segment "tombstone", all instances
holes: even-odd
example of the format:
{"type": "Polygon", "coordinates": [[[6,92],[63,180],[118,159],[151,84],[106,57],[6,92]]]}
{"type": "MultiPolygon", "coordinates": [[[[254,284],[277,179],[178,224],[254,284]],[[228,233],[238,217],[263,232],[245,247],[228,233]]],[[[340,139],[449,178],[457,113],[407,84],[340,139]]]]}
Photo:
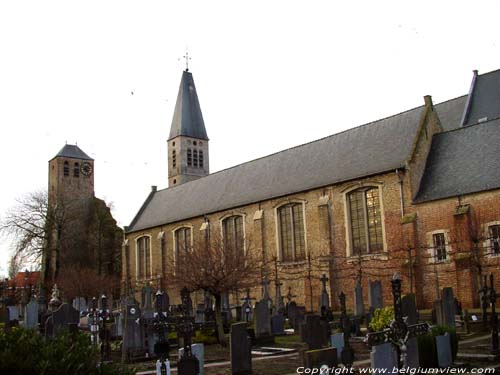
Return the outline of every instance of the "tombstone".
{"type": "Polygon", "coordinates": [[[30,329],[36,329],[38,328],[39,310],[38,302],[33,299],[26,305],[25,309],[24,320],[24,324],[25,328],[30,329]]]}
{"type": "Polygon", "coordinates": [[[337,349],[337,355],[338,361],[341,361],[341,357],[344,346],[344,333],[337,333],[330,336],[330,342],[331,346],[337,349]]]}
{"type": "Polygon", "coordinates": [[[364,316],[364,310],[363,293],[361,284],[361,280],[358,279],[358,280],[355,287],[354,294],[354,315],[359,317],[364,316]]]}
{"type": "Polygon", "coordinates": [[[232,317],[229,300],[229,293],[227,292],[223,292],[225,293],[222,293],[222,301],[221,311],[223,319],[223,321],[226,325],[232,318],[232,317]]]}
{"type": "Polygon", "coordinates": [[[323,327],[321,323],[321,319],[319,315],[307,315],[306,318],[305,336],[305,340],[308,345],[309,350],[321,349],[324,341],[324,332],[323,327]]]}
{"type": "Polygon", "coordinates": [[[398,363],[397,352],[391,343],[387,342],[382,344],[378,345],[372,347],[372,351],[370,353],[370,358],[371,368],[381,370],[380,373],[387,371],[388,372],[392,372],[394,368],[398,368],[398,363]]]}
{"type": "Polygon", "coordinates": [[[129,357],[131,353],[138,351],[144,352],[144,331],[142,325],[140,324],[141,312],[139,305],[133,298],[129,298],[126,303],[124,317],[125,322],[124,326],[123,339],[123,346],[122,348],[129,357]]]}
{"type": "Polygon", "coordinates": [[[285,320],[284,315],[280,314],[278,314],[271,317],[271,326],[272,334],[275,335],[283,335],[284,333],[284,326],[285,320]]]}
{"type": "Polygon", "coordinates": [[[288,303],[287,308],[287,316],[292,327],[295,328],[294,323],[295,318],[298,311],[296,302],[292,301],[293,302],[288,303]]]}
{"type": "Polygon", "coordinates": [[[418,344],[418,340],[417,337],[411,337],[413,338],[409,338],[406,345],[407,347],[406,357],[407,367],[411,368],[415,368],[415,369],[420,367],[419,358],[418,344]]]}
{"type": "MultiPolygon", "coordinates": [[[[204,345],[200,343],[196,344],[192,344],[191,347],[191,351],[193,356],[197,358],[199,366],[199,371],[197,375],[204,375],[204,345]]],[[[184,348],[179,348],[178,353],[179,358],[181,358],[184,354],[184,348]]],[[[183,375],[181,374],[179,373],[179,375],[183,375]]]]}
{"type": "Polygon", "coordinates": [[[382,285],[380,280],[376,280],[374,281],[370,281],[369,284],[369,304],[371,308],[371,309],[375,310],[376,309],[383,308],[383,304],[382,285]]]}
{"type": "Polygon", "coordinates": [[[83,297],[76,297],[72,302],[72,306],[81,313],[86,312],[88,311],[88,307],[86,301],[87,300],[83,297]]]}
{"type": "MultiPolygon", "coordinates": [[[[307,369],[319,369],[321,374],[321,370],[325,371],[324,373],[326,374],[326,368],[331,369],[336,368],[338,364],[338,354],[336,348],[325,348],[321,349],[305,351],[304,356],[304,367],[307,369]]],[[[311,371],[310,373],[316,373],[311,371]]]]}
{"type": "Polygon", "coordinates": [[[116,336],[118,337],[122,337],[123,335],[123,315],[120,311],[115,318],[116,324],[116,336]]]}
{"type": "Polygon", "coordinates": [[[410,293],[402,297],[401,304],[402,302],[402,309],[403,317],[406,317],[406,323],[412,325],[417,323],[417,314],[416,301],[415,294],[410,293]]]}
{"type": "Polygon", "coordinates": [[[257,302],[255,306],[255,331],[257,337],[271,335],[271,322],[268,301],[266,300],[262,300],[257,302]]]}
{"type": "Polygon", "coordinates": [[[442,324],[451,327],[455,327],[455,313],[456,315],[455,306],[455,299],[453,294],[453,290],[450,286],[442,289],[441,297],[442,309],[442,324]]]}
{"type": "Polygon", "coordinates": [[[19,310],[17,306],[7,306],[7,308],[9,311],[9,317],[10,321],[19,321],[19,310]]]}
{"type": "Polygon", "coordinates": [[[148,312],[153,310],[153,300],[154,290],[149,283],[147,285],[142,288],[141,295],[141,307],[144,313],[148,312]]]}
{"type": "Polygon", "coordinates": [[[195,323],[196,323],[200,324],[205,323],[205,305],[202,303],[198,303],[196,311],[195,319],[195,323]]]}
{"type": "Polygon", "coordinates": [[[452,364],[452,355],[450,335],[447,332],[443,335],[435,336],[436,340],[436,344],[438,363],[438,367],[443,368],[449,368],[452,364]]]}
{"type": "Polygon", "coordinates": [[[326,284],[329,280],[324,273],[320,279],[322,283],[322,291],[320,296],[319,305],[319,310],[325,313],[326,315],[326,310],[330,307],[329,300],[329,296],[326,289],[326,284]]]}
{"type": "Polygon", "coordinates": [[[65,329],[73,329],[78,326],[80,316],[80,312],[67,303],[63,303],[59,308],[52,313],[53,331],[53,335],[57,334],[61,331],[65,329]]]}
{"type": "Polygon", "coordinates": [[[246,375],[252,373],[251,340],[248,335],[245,322],[240,322],[231,325],[230,338],[230,353],[232,374],[237,375],[246,375]]]}
{"type": "MultiPolygon", "coordinates": [[[[167,375],[171,375],[170,361],[167,358],[164,362],[165,366],[165,370],[164,374],[167,375]]],[[[156,365],[156,375],[163,375],[162,372],[162,364],[161,360],[157,360],[156,365]]]]}

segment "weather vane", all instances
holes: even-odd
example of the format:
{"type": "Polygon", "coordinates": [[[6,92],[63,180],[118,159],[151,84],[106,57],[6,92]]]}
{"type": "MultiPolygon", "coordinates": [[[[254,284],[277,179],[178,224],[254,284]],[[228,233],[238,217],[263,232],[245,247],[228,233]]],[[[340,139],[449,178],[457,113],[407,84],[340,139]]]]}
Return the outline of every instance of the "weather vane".
{"type": "Polygon", "coordinates": [[[186,72],[190,71],[189,70],[189,60],[191,60],[191,57],[189,57],[189,54],[186,48],[186,53],[183,57],[186,61],[186,72]]]}

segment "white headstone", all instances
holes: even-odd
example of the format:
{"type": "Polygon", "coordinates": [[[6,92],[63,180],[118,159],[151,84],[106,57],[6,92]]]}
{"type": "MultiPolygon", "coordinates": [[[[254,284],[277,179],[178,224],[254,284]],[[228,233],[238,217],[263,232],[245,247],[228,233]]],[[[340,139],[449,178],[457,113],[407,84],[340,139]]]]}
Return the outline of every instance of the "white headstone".
{"type": "MultiPolygon", "coordinates": [[[[157,360],[156,365],[156,375],[161,375],[161,366],[162,364],[160,360],[157,360]]],[[[171,375],[170,362],[168,359],[165,361],[166,371],[166,375],[171,375]]]]}
{"type": "Polygon", "coordinates": [[[331,346],[337,349],[337,353],[338,361],[341,362],[341,356],[344,345],[344,333],[338,333],[331,335],[330,339],[331,343],[331,346]]]}

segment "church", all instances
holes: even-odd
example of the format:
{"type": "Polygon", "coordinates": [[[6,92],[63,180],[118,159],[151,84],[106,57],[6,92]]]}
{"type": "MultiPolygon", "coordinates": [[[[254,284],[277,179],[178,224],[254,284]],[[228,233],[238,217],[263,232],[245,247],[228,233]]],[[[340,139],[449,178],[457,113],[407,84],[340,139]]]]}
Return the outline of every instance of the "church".
{"type": "MultiPolygon", "coordinates": [[[[210,174],[209,140],[192,74],[187,69],[182,74],[175,110],[167,142],[168,156],[168,188],[159,190],[154,186],[125,232],[122,254],[122,287],[137,290],[148,283],[166,288],[172,298],[178,298],[178,290],[170,290],[166,277],[177,255],[195,241],[204,239],[208,230],[234,240],[243,247],[248,242],[261,259],[274,265],[262,274],[271,281],[270,294],[274,295],[275,280],[279,279],[284,294],[295,295],[294,300],[312,311],[320,311],[321,279],[329,281],[326,287],[332,307],[337,309],[339,292],[345,292],[348,308],[354,309],[354,289],[362,294],[366,310],[370,305],[369,291],[373,283],[381,282],[384,305],[392,303],[389,280],[396,271],[401,275],[404,293],[415,292],[418,308],[430,308],[444,287],[452,287],[457,298],[464,307],[478,306],[482,277],[494,272],[497,287],[500,287],[500,121],[500,70],[482,74],[474,73],[468,94],[436,104],[426,95],[421,106],[308,143],[210,174]]],[[[255,285],[251,297],[261,298],[261,285],[255,285]]],[[[230,303],[239,304],[238,293],[231,293],[230,303]]]]}

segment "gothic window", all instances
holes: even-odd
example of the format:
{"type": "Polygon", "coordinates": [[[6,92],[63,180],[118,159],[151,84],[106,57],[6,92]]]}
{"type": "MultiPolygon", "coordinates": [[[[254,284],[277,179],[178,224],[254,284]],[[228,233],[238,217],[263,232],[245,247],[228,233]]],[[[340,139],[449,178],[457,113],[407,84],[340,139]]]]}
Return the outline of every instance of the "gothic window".
{"type": "Polygon", "coordinates": [[[137,267],[138,273],[137,271],[138,278],[149,278],[151,275],[151,261],[150,240],[150,236],[143,236],[138,238],[136,243],[137,249],[137,267]]]}
{"type": "Polygon", "coordinates": [[[188,166],[192,166],[192,151],[189,147],[187,150],[187,164],[188,166]]]}
{"type": "Polygon", "coordinates": [[[175,241],[175,247],[176,259],[179,259],[179,256],[184,252],[190,249],[191,245],[192,245],[191,236],[191,228],[189,227],[183,227],[176,230],[174,235],[175,241]]]}
{"type": "Polygon", "coordinates": [[[379,192],[378,187],[368,187],[355,190],[347,194],[347,199],[350,223],[351,249],[351,255],[359,255],[365,253],[375,253],[383,251],[383,244],[382,223],[379,192]]]}
{"type": "Polygon", "coordinates": [[[65,177],[69,176],[70,172],[69,168],[69,164],[68,161],[64,161],[63,169],[63,173],[65,177]]]}
{"type": "Polygon", "coordinates": [[[73,173],[74,177],[79,177],[80,171],[79,163],[77,162],[74,163],[74,168],[73,173]]]}
{"type": "Polygon", "coordinates": [[[193,151],[193,163],[194,167],[198,167],[198,152],[195,148],[193,151]]]}
{"type": "Polygon", "coordinates": [[[278,221],[280,241],[281,259],[283,261],[297,261],[305,259],[305,235],[304,226],[303,205],[300,203],[292,203],[279,207],[277,211],[278,215],[278,221]]]}
{"type": "Polygon", "coordinates": [[[490,226],[489,227],[489,237],[491,245],[491,250],[490,250],[492,255],[500,255],[500,225],[492,225],[490,226]]]}
{"type": "MultiPolygon", "coordinates": [[[[202,168],[204,167],[203,152],[201,149],[199,152],[199,167],[202,168]]],[[[201,145],[201,142],[200,143],[201,145]]]]}
{"type": "Polygon", "coordinates": [[[173,150],[172,153],[172,165],[175,169],[176,165],[176,150],[173,150]]]}
{"type": "Polygon", "coordinates": [[[436,262],[437,261],[445,261],[447,257],[446,249],[446,245],[445,234],[443,233],[434,233],[433,236],[434,254],[436,262]]]}
{"type": "Polygon", "coordinates": [[[242,216],[237,215],[226,218],[222,221],[222,225],[224,245],[228,250],[242,251],[244,248],[244,241],[243,220],[242,216]]]}

